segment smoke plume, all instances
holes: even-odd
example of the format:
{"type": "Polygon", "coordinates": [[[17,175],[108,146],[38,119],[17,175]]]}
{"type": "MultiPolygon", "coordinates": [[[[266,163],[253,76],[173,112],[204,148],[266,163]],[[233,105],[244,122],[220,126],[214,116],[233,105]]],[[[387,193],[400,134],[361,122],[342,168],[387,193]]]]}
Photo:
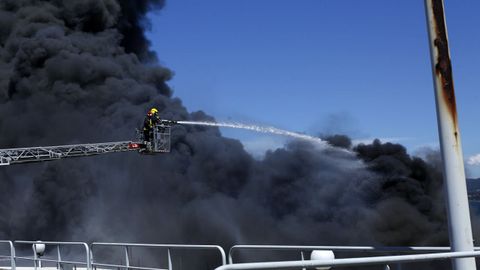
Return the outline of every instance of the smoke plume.
{"type": "MultiPolygon", "coordinates": [[[[411,157],[401,145],[375,141],[371,144],[354,146],[355,157],[337,149],[317,149],[306,142],[293,141],[281,149],[268,152],[260,162],[250,156],[239,141],[222,137],[217,127],[177,126],[173,129],[172,152],[164,155],[142,156],[135,153],[116,154],[0,168],[1,201],[0,236],[5,239],[24,239],[135,242],[241,244],[394,245],[447,245],[448,240],[442,193],[441,173],[436,160],[411,157]]],[[[140,124],[147,109],[154,105],[165,119],[192,121],[214,121],[211,117],[202,112],[189,113],[179,99],[173,98],[167,83],[173,73],[158,63],[143,32],[149,27],[145,15],[149,10],[163,8],[164,0],[0,0],[0,148],[123,140],[134,137],[133,130],[140,124]]],[[[351,149],[351,140],[344,135],[326,138],[334,145],[351,149]]]]}

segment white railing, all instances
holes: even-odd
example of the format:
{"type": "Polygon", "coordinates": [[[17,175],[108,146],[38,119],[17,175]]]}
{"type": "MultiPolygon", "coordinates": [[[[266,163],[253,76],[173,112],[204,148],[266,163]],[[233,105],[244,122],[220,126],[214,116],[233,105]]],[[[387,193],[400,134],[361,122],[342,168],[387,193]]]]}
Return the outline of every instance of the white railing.
{"type": "Polygon", "coordinates": [[[169,244],[149,244],[127,243],[107,243],[95,242],[91,244],[92,260],[92,265],[94,268],[98,267],[109,268],[122,268],[126,269],[149,270],[173,270],[172,253],[175,250],[209,250],[216,251],[220,256],[221,265],[226,265],[226,256],[223,248],[217,245],[191,245],[169,244]],[[168,269],[146,267],[140,266],[134,266],[130,264],[131,259],[130,256],[129,248],[160,248],[166,250],[167,253],[168,269]],[[93,254],[94,248],[99,246],[108,247],[122,247],[124,254],[124,265],[112,264],[95,262],[93,254]]]}
{"type": "MultiPolygon", "coordinates": [[[[301,260],[302,261],[308,260],[310,263],[312,260],[305,259],[306,257],[305,251],[326,250],[339,253],[339,252],[372,253],[421,253],[419,252],[432,253],[446,252],[450,251],[450,247],[426,246],[311,246],[289,245],[236,245],[231,247],[228,254],[228,263],[234,265],[234,255],[243,250],[260,251],[266,251],[270,252],[275,251],[291,251],[298,252],[301,260]]],[[[398,269],[401,269],[401,265],[402,261],[396,261],[394,262],[398,269]]],[[[480,247],[476,247],[474,251],[480,251],[480,247]]],[[[390,269],[390,265],[386,264],[386,269],[390,269]]],[[[237,265],[244,265],[240,263],[235,263],[237,265]]],[[[375,258],[380,258],[380,256],[376,256],[375,258]]],[[[388,256],[391,257],[398,257],[396,256],[388,256]]],[[[339,258],[334,261],[337,262],[339,258]]]]}
{"type": "Polygon", "coordinates": [[[230,264],[218,267],[216,270],[237,270],[268,269],[291,269],[314,268],[358,266],[375,265],[387,265],[393,263],[398,263],[419,262],[439,260],[459,258],[478,257],[480,256],[480,251],[472,251],[470,252],[455,252],[435,253],[425,254],[407,255],[385,256],[368,257],[322,260],[312,260],[269,262],[243,263],[230,264]]]}
{"type": "MultiPolygon", "coordinates": [[[[64,242],[42,241],[14,241],[12,246],[13,250],[13,254],[15,254],[15,245],[19,244],[22,245],[30,245],[32,250],[33,256],[22,256],[14,255],[12,261],[16,265],[19,260],[33,261],[35,269],[41,268],[42,262],[49,263],[53,263],[56,265],[57,269],[61,269],[61,265],[65,264],[75,266],[84,266],[87,270],[91,270],[90,249],[88,244],[84,242],[64,242]],[[85,255],[84,254],[85,261],[62,260],[61,246],[78,247],[84,249],[85,255]],[[42,243],[45,247],[54,246],[56,251],[55,258],[42,258],[36,250],[35,245],[41,245],[42,243]]],[[[13,264],[12,265],[12,269],[14,269],[13,264]]]]}
{"type": "Polygon", "coordinates": [[[167,270],[174,270],[172,255],[176,250],[209,250],[219,255],[217,270],[241,270],[264,269],[295,269],[340,267],[375,265],[384,265],[410,263],[472,257],[480,257],[480,248],[475,248],[475,251],[461,252],[450,252],[450,247],[386,247],[364,246],[291,246],[269,245],[235,245],[228,252],[228,262],[223,248],[217,245],[189,245],[167,244],[119,243],[107,243],[95,242],[90,245],[84,242],[23,241],[16,241],[0,240],[0,244],[10,251],[6,254],[0,254],[0,261],[9,262],[12,270],[16,270],[20,261],[31,261],[35,269],[42,268],[42,264],[54,264],[56,269],[63,269],[63,265],[70,265],[75,269],[79,267],[89,270],[100,268],[104,269],[167,270]],[[234,263],[234,257],[240,250],[269,251],[288,251],[299,252],[301,260],[290,261],[250,262],[234,263]],[[152,248],[165,250],[167,259],[167,268],[132,265],[131,250],[135,248],[152,248]],[[306,251],[327,250],[337,252],[345,252],[356,253],[360,252],[375,253],[415,253],[424,252],[421,254],[395,255],[368,256],[364,257],[327,259],[323,260],[309,260],[304,257],[306,251]],[[115,248],[121,248],[123,263],[98,262],[93,259],[97,257],[96,249],[115,248]],[[74,253],[83,259],[69,260],[62,258],[63,247],[69,248],[69,252],[75,247],[84,251],[74,253]],[[26,246],[33,251],[31,256],[18,256],[17,249],[23,252],[27,249],[21,246],[26,246]],[[38,252],[37,245],[45,245],[49,252],[47,256],[38,252]]]}
{"type": "Polygon", "coordinates": [[[5,260],[10,261],[11,268],[12,270],[16,270],[16,269],[15,250],[13,242],[8,240],[0,240],[0,244],[3,245],[8,244],[9,246],[10,254],[6,255],[1,255],[0,253],[0,258],[5,260]]]}
{"type": "MultiPolygon", "coordinates": [[[[290,245],[236,245],[230,248],[228,256],[228,263],[233,265],[234,259],[234,254],[239,251],[244,250],[253,250],[260,251],[258,250],[269,251],[295,251],[299,252],[301,258],[304,259],[306,251],[321,250],[326,250],[348,252],[372,252],[376,253],[399,252],[399,253],[412,252],[418,253],[419,252],[433,252],[450,251],[450,247],[439,247],[425,246],[421,247],[415,246],[409,246],[399,247],[393,246],[389,247],[363,246],[312,246],[290,245]]],[[[480,250],[480,248],[475,248],[475,250],[480,250]]]]}

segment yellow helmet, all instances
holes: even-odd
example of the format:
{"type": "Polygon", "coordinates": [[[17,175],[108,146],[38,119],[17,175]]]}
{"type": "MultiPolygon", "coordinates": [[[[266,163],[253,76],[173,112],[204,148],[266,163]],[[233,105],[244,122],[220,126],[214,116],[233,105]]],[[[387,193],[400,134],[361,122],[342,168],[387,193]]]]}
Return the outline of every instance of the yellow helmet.
{"type": "Polygon", "coordinates": [[[158,110],[155,108],[151,108],[150,113],[153,114],[158,113],[158,110]]]}

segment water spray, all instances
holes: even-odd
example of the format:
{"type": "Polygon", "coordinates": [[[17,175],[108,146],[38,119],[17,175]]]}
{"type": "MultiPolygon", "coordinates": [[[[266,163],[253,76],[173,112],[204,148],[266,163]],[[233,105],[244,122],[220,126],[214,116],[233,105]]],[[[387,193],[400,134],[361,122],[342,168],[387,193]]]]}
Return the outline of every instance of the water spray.
{"type": "Polygon", "coordinates": [[[192,125],[211,126],[232,128],[249,130],[263,133],[267,133],[285,136],[291,137],[303,140],[308,141],[322,145],[327,146],[328,144],[327,142],[317,137],[312,136],[295,132],[285,130],[269,126],[261,126],[249,124],[240,123],[232,122],[219,122],[197,121],[179,121],[176,123],[187,125],[192,125]]]}

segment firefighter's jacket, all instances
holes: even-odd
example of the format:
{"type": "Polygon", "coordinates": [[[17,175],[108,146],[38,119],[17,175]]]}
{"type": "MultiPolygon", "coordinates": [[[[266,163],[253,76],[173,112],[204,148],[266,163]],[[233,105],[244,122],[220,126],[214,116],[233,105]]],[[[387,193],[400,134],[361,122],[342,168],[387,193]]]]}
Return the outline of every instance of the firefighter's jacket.
{"type": "Polygon", "coordinates": [[[144,126],[143,127],[144,131],[153,129],[153,128],[155,125],[160,123],[161,121],[158,115],[154,115],[150,116],[147,115],[145,118],[144,122],[144,126]]]}

